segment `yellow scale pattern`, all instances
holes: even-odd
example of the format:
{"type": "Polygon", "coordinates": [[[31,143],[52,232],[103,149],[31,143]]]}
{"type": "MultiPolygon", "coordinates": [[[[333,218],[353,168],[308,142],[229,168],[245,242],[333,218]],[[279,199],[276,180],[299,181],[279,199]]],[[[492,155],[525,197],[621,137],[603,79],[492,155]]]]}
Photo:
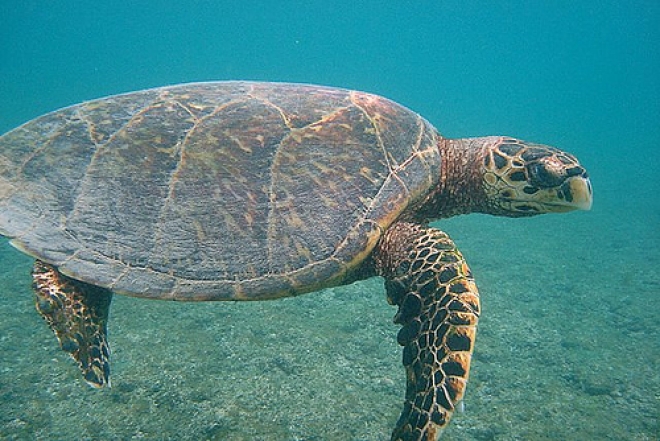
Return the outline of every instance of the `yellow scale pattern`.
{"type": "Polygon", "coordinates": [[[69,353],[78,364],[87,383],[94,387],[110,386],[110,372],[109,363],[110,351],[107,339],[107,323],[109,309],[113,293],[109,290],[72,279],[61,274],[52,266],[36,260],[33,270],[33,285],[37,310],[55,334],[63,351],[69,353]]]}
{"type": "Polygon", "coordinates": [[[377,266],[385,278],[389,303],[400,306],[394,320],[403,326],[398,335],[398,342],[404,347],[403,358],[407,379],[407,386],[404,407],[393,435],[392,440],[434,440],[448,423],[454,410],[463,397],[468,378],[480,310],[479,295],[470,270],[452,240],[442,231],[416,224],[398,223],[387,231],[375,257],[377,266]]]}

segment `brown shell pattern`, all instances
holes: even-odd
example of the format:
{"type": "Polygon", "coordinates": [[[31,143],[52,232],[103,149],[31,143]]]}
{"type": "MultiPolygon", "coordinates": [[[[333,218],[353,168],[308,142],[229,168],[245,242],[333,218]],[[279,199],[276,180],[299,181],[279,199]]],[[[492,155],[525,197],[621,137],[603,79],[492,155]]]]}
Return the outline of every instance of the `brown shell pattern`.
{"type": "Polygon", "coordinates": [[[69,276],[130,295],[191,300],[258,299],[297,294],[340,283],[365,259],[382,233],[413,201],[425,195],[438,178],[440,166],[436,130],[418,115],[386,99],[365,93],[307,85],[239,82],[219,82],[174,86],[103,98],[47,114],[0,137],[0,233],[11,238],[13,245],[55,266],[69,276]]]}

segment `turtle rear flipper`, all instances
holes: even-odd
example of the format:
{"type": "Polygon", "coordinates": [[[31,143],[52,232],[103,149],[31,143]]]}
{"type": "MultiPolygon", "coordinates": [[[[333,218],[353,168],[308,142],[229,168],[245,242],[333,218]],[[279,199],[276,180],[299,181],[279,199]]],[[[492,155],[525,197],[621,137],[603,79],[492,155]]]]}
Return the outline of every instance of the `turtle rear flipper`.
{"type": "Polygon", "coordinates": [[[112,295],[110,290],[75,280],[61,274],[54,266],[36,260],[33,270],[33,286],[36,296],[36,308],[58,338],[62,349],[70,354],[77,362],[87,383],[94,387],[110,386],[109,351],[107,340],[107,321],[112,295]]]}
{"type": "Polygon", "coordinates": [[[400,306],[394,320],[403,326],[398,335],[398,342],[404,347],[403,358],[407,379],[407,386],[404,408],[392,436],[392,440],[431,440],[436,438],[448,423],[454,410],[462,400],[467,382],[480,308],[477,288],[465,260],[452,241],[443,231],[414,224],[400,223],[390,228],[383,238],[375,257],[377,267],[385,279],[389,303],[400,306]]]}

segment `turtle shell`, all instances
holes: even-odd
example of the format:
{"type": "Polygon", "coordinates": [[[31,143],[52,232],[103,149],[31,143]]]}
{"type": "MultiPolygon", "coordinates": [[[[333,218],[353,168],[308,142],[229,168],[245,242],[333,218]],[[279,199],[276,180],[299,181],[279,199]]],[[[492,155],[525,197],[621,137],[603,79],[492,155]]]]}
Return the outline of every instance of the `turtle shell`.
{"type": "Polygon", "coordinates": [[[54,265],[65,275],[125,294],[143,297],[188,300],[262,299],[293,295],[347,282],[354,277],[384,231],[414,202],[427,195],[440,176],[439,133],[420,116],[389,100],[366,93],[308,85],[246,82],[216,82],[179,85],[113,96],[72,106],[37,118],[0,137],[0,233],[10,238],[12,244],[30,255],[54,265]]]}

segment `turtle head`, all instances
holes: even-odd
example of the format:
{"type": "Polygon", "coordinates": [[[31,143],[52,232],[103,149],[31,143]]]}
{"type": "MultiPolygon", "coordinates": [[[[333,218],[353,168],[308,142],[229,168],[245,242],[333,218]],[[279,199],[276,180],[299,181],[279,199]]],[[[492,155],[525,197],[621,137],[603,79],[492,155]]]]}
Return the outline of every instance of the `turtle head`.
{"type": "Polygon", "coordinates": [[[483,146],[482,167],[482,182],[485,195],[485,204],[478,210],[486,213],[512,217],[528,216],[545,213],[567,212],[574,210],[590,210],[592,203],[592,189],[587,172],[573,155],[552,147],[524,142],[516,139],[503,137],[480,138],[483,146]]]}

